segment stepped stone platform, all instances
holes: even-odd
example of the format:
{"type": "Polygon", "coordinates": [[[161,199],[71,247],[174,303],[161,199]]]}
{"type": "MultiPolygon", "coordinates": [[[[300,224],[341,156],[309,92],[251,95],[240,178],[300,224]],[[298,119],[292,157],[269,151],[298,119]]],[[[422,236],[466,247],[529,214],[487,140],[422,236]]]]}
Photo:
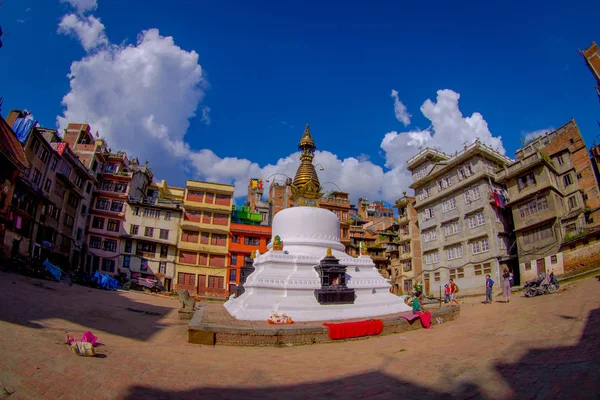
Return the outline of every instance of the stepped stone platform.
{"type": "MultiPolygon", "coordinates": [[[[328,328],[322,325],[327,322],[338,323],[366,320],[366,318],[346,320],[301,322],[280,325],[270,324],[266,321],[247,321],[237,320],[230,315],[221,303],[202,302],[188,325],[188,342],[193,344],[214,345],[245,346],[285,346],[327,343],[334,341],[329,338],[328,328]]],[[[384,325],[381,335],[404,332],[423,328],[419,320],[410,323],[398,314],[370,317],[369,319],[381,319],[384,325]]],[[[444,322],[452,321],[460,316],[460,307],[434,307],[430,306],[426,308],[432,312],[432,326],[437,325],[436,318],[441,317],[444,322]]],[[[355,338],[349,340],[364,339],[362,338],[355,338]]]]}

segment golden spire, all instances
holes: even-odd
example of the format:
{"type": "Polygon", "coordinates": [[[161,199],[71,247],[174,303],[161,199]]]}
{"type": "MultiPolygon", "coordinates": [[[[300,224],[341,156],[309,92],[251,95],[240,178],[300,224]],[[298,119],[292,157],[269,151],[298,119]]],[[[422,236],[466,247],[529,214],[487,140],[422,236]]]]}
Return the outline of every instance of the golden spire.
{"type": "Polygon", "coordinates": [[[322,195],[320,192],[321,186],[314,166],[312,163],[316,146],[314,141],[311,135],[309,126],[307,123],[304,133],[297,148],[303,152],[300,157],[301,163],[297,171],[292,184],[292,199],[296,200],[300,198],[309,199],[319,199],[322,195]]]}

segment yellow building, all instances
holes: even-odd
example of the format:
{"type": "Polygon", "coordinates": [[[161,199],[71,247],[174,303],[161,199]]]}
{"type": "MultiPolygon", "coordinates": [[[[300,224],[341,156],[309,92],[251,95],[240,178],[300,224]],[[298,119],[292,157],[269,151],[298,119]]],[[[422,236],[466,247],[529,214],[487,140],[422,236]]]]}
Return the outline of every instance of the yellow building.
{"type": "Polygon", "coordinates": [[[178,241],[178,257],[176,290],[182,290],[186,289],[193,295],[212,297],[226,297],[227,290],[226,286],[228,243],[234,189],[233,185],[195,181],[186,181],[185,197],[183,207],[184,209],[180,223],[180,233],[178,241]]]}

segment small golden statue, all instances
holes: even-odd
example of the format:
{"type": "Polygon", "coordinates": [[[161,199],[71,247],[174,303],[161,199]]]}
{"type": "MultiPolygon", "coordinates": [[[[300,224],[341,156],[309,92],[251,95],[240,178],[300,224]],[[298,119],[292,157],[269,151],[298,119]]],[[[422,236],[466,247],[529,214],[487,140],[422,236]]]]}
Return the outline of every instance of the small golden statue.
{"type": "Polygon", "coordinates": [[[326,257],[333,257],[332,252],[332,251],[331,247],[328,247],[327,250],[326,257]]]}
{"type": "Polygon", "coordinates": [[[276,235],[273,241],[272,250],[275,251],[282,251],[283,249],[284,244],[281,240],[280,236],[278,235],[276,235]]]}

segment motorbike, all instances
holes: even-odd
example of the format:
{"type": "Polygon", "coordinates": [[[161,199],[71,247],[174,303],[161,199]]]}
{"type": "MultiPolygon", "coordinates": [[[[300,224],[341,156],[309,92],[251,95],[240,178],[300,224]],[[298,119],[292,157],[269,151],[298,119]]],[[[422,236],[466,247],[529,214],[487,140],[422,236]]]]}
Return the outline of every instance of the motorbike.
{"type": "Polygon", "coordinates": [[[526,297],[534,297],[538,295],[542,295],[547,293],[552,294],[557,292],[560,286],[558,281],[554,275],[552,271],[549,275],[541,274],[537,279],[529,281],[525,284],[524,289],[524,293],[526,297]]]}

